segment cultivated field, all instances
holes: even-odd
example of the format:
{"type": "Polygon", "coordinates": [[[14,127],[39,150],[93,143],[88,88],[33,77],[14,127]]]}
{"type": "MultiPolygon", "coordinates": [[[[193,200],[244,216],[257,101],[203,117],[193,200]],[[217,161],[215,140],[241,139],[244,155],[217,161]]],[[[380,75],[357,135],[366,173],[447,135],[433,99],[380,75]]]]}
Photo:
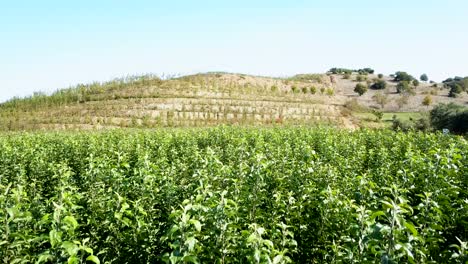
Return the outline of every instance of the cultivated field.
{"type": "Polygon", "coordinates": [[[466,263],[468,232],[468,144],[465,138],[451,135],[361,130],[354,132],[324,128],[235,128],[222,126],[213,129],[119,130],[113,132],[7,133],[0,136],[0,262],[5,263],[324,263],[466,263]]]}
{"type": "MultiPolygon", "coordinates": [[[[399,94],[396,91],[397,82],[393,82],[389,76],[379,79],[377,75],[371,74],[363,75],[353,74],[348,77],[338,74],[314,74],[298,75],[288,78],[276,78],[224,73],[209,73],[162,80],[155,76],[144,76],[123,78],[104,83],[96,83],[60,90],[50,96],[39,93],[24,99],[15,99],[0,105],[0,130],[14,131],[23,130],[48,130],[105,129],[121,127],[203,127],[224,124],[257,125],[309,125],[326,124],[351,129],[366,126],[367,120],[363,120],[355,113],[357,109],[348,107],[357,104],[360,112],[369,113],[373,110],[388,112],[425,112],[438,103],[454,102],[460,105],[468,104],[468,96],[464,91],[456,98],[448,98],[449,91],[440,84],[420,83],[411,93],[399,94]],[[369,85],[378,80],[384,80],[387,84],[387,88],[382,90],[369,90],[360,97],[353,89],[359,83],[369,85]],[[423,99],[429,96],[431,100],[430,105],[423,105],[423,99]]],[[[368,126],[382,126],[372,123],[368,126]]]]}

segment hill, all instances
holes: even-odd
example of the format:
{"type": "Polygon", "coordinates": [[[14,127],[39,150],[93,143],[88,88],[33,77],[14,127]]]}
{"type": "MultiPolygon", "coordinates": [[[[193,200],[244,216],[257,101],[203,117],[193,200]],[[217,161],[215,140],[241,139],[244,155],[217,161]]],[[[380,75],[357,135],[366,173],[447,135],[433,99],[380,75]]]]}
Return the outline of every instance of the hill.
{"type": "Polygon", "coordinates": [[[397,82],[392,81],[392,77],[358,73],[346,74],[302,74],[287,78],[277,78],[218,72],[164,79],[151,75],[122,78],[103,83],[95,83],[59,90],[51,95],[38,93],[26,98],[15,98],[0,105],[0,130],[83,129],[96,129],[126,127],[195,126],[208,126],[220,124],[241,124],[246,125],[269,124],[310,124],[325,123],[348,128],[356,128],[363,125],[367,117],[355,112],[368,112],[372,109],[379,109],[385,112],[414,112],[427,111],[431,104],[442,102],[454,102],[466,105],[468,97],[465,92],[456,98],[448,97],[449,91],[440,84],[421,83],[409,93],[397,94],[397,82]],[[385,81],[387,87],[383,90],[370,90],[360,97],[353,90],[358,81],[369,86],[379,79],[385,81]],[[430,97],[430,105],[423,105],[424,97],[430,97]]]}

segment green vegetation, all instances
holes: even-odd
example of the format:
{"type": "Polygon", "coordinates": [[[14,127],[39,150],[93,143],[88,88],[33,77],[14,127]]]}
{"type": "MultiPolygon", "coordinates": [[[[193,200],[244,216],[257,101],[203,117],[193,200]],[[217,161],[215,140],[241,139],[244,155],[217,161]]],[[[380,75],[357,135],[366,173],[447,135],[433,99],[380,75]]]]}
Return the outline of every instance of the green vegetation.
{"type": "Polygon", "coordinates": [[[299,74],[294,76],[289,80],[298,81],[311,81],[319,83],[321,83],[323,82],[321,74],[299,74]]]}
{"type": "Polygon", "coordinates": [[[211,73],[193,75],[176,78],[166,78],[160,79],[154,76],[127,79],[104,84],[86,85],[79,89],[67,89],[61,93],[67,96],[60,97],[56,94],[49,96],[38,94],[27,98],[15,99],[0,105],[0,131],[72,130],[109,129],[121,127],[149,128],[162,127],[196,127],[229,124],[256,125],[277,123],[290,124],[333,123],[337,125],[352,125],[350,120],[339,117],[340,107],[336,105],[325,111],[326,107],[320,98],[304,95],[306,91],[314,94],[323,89],[324,95],[327,87],[332,87],[327,80],[327,85],[310,81],[315,75],[302,76],[308,81],[292,80],[288,78],[269,78],[238,74],[211,73]],[[68,94],[76,94],[85,99],[81,101],[73,99],[68,94]],[[300,110],[296,113],[298,106],[298,102],[300,110]]]}
{"type": "Polygon", "coordinates": [[[406,119],[402,119],[397,116],[398,115],[393,115],[391,128],[396,131],[408,132],[411,131],[429,131],[431,128],[430,120],[425,116],[415,119],[417,118],[410,117],[406,119]]]}
{"type": "Polygon", "coordinates": [[[332,68],[327,72],[334,74],[352,74],[350,73],[354,72],[354,70],[343,68],[332,68]]]}
{"type": "Polygon", "coordinates": [[[431,96],[429,95],[428,95],[424,97],[422,103],[424,106],[428,106],[432,104],[433,101],[431,96]]]}
{"type": "Polygon", "coordinates": [[[333,96],[335,93],[334,89],[332,88],[327,88],[326,90],[326,94],[329,96],[333,96]]]}
{"type": "Polygon", "coordinates": [[[394,81],[400,82],[403,81],[412,82],[415,78],[409,74],[405,72],[401,71],[399,71],[395,73],[394,77],[394,81]]]}
{"type": "Polygon", "coordinates": [[[393,118],[394,117],[398,118],[404,121],[409,121],[419,119],[423,117],[421,113],[415,112],[385,112],[384,115],[383,120],[386,121],[391,121],[393,118]]]}
{"type": "Polygon", "coordinates": [[[359,83],[355,85],[354,92],[358,93],[360,95],[358,96],[362,96],[365,92],[366,93],[368,89],[366,84],[359,83]]]}
{"type": "Polygon", "coordinates": [[[386,81],[382,79],[379,79],[375,81],[370,87],[371,89],[378,90],[382,90],[386,88],[387,87],[387,83],[386,81]]]}
{"type": "Polygon", "coordinates": [[[450,85],[449,97],[453,97],[453,98],[457,97],[463,92],[463,88],[460,84],[456,83],[451,86],[450,85]]]}
{"type": "Polygon", "coordinates": [[[291,91],[294,93],[298,93],[299,91],[299,89],[296,85],[292,85],[294,86],[291,86],[291,91]]]}
{"type": "Polygon", "coordinates": [[[144,87],[158,86],[162,85],[163,81],[161,78],[155,75],[144,75],[142,76],[130,76],[123,78],[117,78],[111,81],[102,83],[96,82],[89,84],[80,84],[67,89],[61,89],[50,95],[47,95],[43,93],[35,93],[31,96],[23,98],[14,98],[4,103],[0,104],[0,110],[5,109],[36,109],[42,107],[62,106],[63,105],[79,103],[84,103],[91,100],[99,100],[114,99],[115,94],[113,93],[125,89],[138,89],[144,87]]]}
{"type": "Polygon", "coordinates": [[[374,70],[370,68],[365,68],[356,70],[356,69],[338,68],[332,68],[327,72],[334,74],[350,74],[354,72],[361,74],[373,74],[374,72],[374,70]]]}
{"type": "Polygon", "coordinates": [[[374,72],[375,71],[371,68],[365,68],[357,70],[358,73],[361,74],[373,74],[374,72]]]}
{"type": "Polygon", "coordinates": [[[468,133],[468,108],[451,103],[447,104],[440,104],[435,107],[430,112],[431,123],[434,129],[438,130],[447,129],[451,132],[459,134],[464,134],[468,133]]]}
{"type": "Polygon", "coordinates": [[[356,76],[356,81],[358,82],[362,82],[367,80],[367,76],[363,74],[360,74],[356,76]]]}
{"type": "Polygon", "coordinates": [[[468,93],[468,77],[463,78],[461,77],[455,77],[453,78],[449,78],[444,81],[443,82],[445,88],[450,89],[449,92],[449,97],[458,97],[462,92],[467,91],[468,93]]]}
{"type": "Polygon", "coordinates": [[[382,120],[383,116],[383,112],[378,110],[373,110],[372,113],[376,118],[377,122],[380,122],[382,120]]]}
{"type": "Polygon", "coordinates": [[[423,74],[420,76],[420,80],[424,82],[427,82],[429,79],[427,75],[428,74],[423,74]]]}
{"type": "MultiPolygon", "coordinates": [[[[403,122],[411,124],[416,120],[423,118],[427,118],[422,114],[418,112],[383,112],[382,118],[379,122],[381,123],[376,127],[383,128],[392,128],[393,122],[396,118],[397,119],[403,122]]],[[[371,127],[375,127],[375,114],[372,113],[377,110],[363,109],[359,110],[361,111],[356,111],[352,114],[362,121],[364,121],[364,125],[370,125],[371,127]]],[[[414,131],[418,129],[412,129],[414,131]]]]}
{"type": "Polygon", "coordinates": [[[407,81],[402,81],[398,83],[396,87],[397,91],[397,93],[406,93],[410,91],[411,89],[410,83],[407,81]]]}
{"type": "Polygon", "coordinates": [[[318,89],[314,86],[311,86],[310,89],[310,93],[312,94],[316,94],[317,90],[318,89]]]}
{"type": "Polygon", "coordinates": [[[5,134],[0,137],[0,259],[6,263],[93,263],[398,263],[465,263],[466,249],[468,219],[467,208],[468,143],[464,138],[450,135],[361,130],[352,132],[329,129],[292,128],[272,129],[246,129],[221,127],[214,129],[138,131],[119,131],[100,133],[73,133],[5,134]]]}
{"type": "MultiPolygon", "coordinates": [[[[468,108],[452,103],[447,104],[440,104],[434,107],[429,113],[429,115],[423,115],[416,113],[407,113],[408,116],[401,115],[404,113],[398,113],[398,117],[395,113],[392,119],[392,129],[400,131],[442,131],[446,129],[451,133],[463,135],[468,134],[468,108]]],[[[422,104],[428,106],[432,103],[432,98],[428,95],[423,100],[422,104]]]]}

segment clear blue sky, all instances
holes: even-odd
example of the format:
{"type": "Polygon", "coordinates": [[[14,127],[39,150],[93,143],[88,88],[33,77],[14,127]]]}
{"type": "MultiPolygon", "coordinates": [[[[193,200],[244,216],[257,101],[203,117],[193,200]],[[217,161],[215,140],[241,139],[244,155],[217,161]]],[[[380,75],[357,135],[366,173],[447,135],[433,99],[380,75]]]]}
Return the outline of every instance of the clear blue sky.
{"type": "Polygon", "coordinates": [[[468,0],[403,0],[381,1],[362,0],[350,1],[245,0],[229,1],[161,1],[83,0],[77,1],[19,0],[0,2],[0,102],[15,96],[29,95],[34,91],[49,92],[75,84],[106,80],[131,74],[152,73],[184,74],[209,71],[225,71],[278,76],[310,72],[323,72],[334,66],[355,68],[368,66],[387,74],[399,70],[405,70],[416,76],[424,72],[432,79],[439,80],[453,75],[467,76],[468,72],[468,0]]]}

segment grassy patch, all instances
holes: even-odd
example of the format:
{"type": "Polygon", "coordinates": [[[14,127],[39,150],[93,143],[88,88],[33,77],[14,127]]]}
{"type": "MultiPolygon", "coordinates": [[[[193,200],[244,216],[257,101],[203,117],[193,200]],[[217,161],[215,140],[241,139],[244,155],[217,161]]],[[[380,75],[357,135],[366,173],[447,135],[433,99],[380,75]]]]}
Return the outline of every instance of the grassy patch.
{"type": "Polygon", "coordinates": [[[412,119],[415,120],[421,118],[422,114],[419,112],[386,112],[384,113],[381,121],[377,121],[376,117],[373,113],[369,112],[353,112],[353,116],[359,119],[361,126],[366,127],[389,127],[392,123],[393,117],[394,115],[399,119],[403,121],[408,121],[412,119]]]}

